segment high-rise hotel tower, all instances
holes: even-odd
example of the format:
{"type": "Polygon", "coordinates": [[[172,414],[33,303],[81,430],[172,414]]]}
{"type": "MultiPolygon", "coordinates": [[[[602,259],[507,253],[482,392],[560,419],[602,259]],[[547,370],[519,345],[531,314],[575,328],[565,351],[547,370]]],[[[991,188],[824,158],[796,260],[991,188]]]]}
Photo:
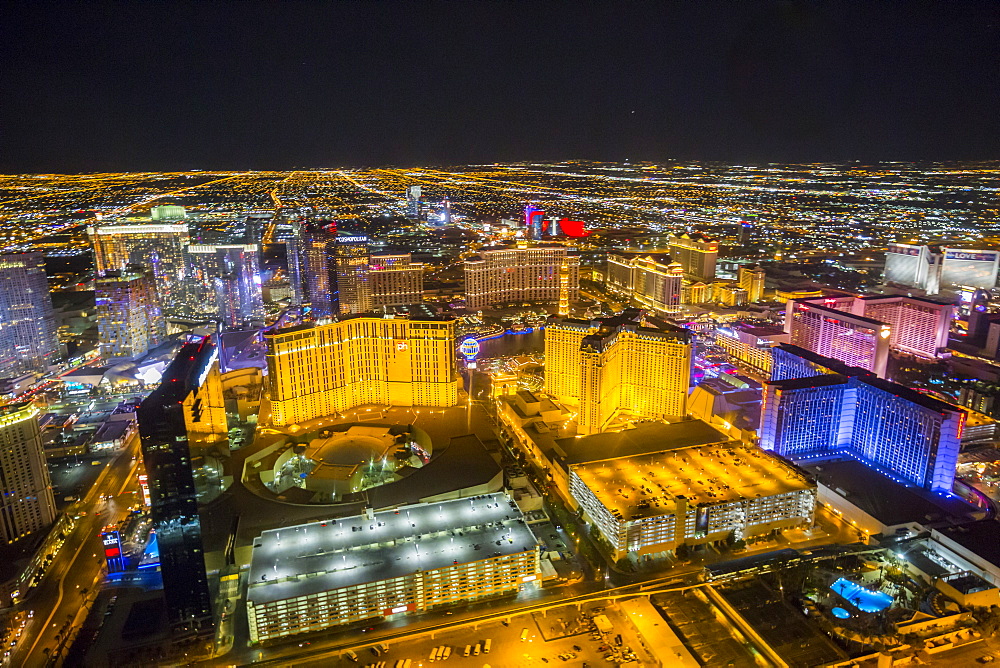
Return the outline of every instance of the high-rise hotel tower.
{"type": "Polygon", "coordinates": [[[185,289],[185,281],[187,274],[185,251],[190,241],[188,223],[137,224],[127,223],[89,226],[87,231],[93,245],[94,252],[95,272],[99,274],[109,271],[119,271],[131,264],[142,264],[151,268],[156,279],[158,296],[164,309],[168,312],[185,311],[188,296],[185,289]]]}
{"type": "Polygon", "coordinates": [[[546,390],[561,401],[578,406],[577,430],[581,435],[604,431],[612,420],[620,415],[661,419],[686,415],[687,399],[691,376],[691,335],[687,330],[667,325],[660,327],[643,327],[637,323],[640,311],[629,309],[616,316],[592,321],[565,319],[549,325],[545,330],[546,390]]]}
{"type": "Polygon", "coordinates": [[[38,425],[38,409],[29,402],[0,406],[0,475],[4,480],[3,494],[0,498],[0,539],[8,544],[47,528],[55,520],[56,510],[51,483],[43,452],[41,437],[38,425]]]}
{"type": "Polygon", "coordinates": [[[457,377],[455,369],[454,320],[439,318],[418,318],[406,316],[382,317],[371,316],[343,316],[324,324],[309,324],[266,332],[272,424],[287,425],[329,415],[365,404],[448,407],[457,404],[457,377]]]}
{"type": "Polygon", "coordinates": [[[539,244],[529,244],[522,242],[516,245],[482,249],[465,260],[466,308],[479,309],[493,305],[531,301],[559,302],[561,289],[560,272],[565,263],[568,271],[567,287],[569,300],[574,301],[579,298],[579,256],[565,246],[553,243],[539,244]]]}
{"type": "Polygon", "coordinates": [[[101,355],[105,358],[134,358],[144,354],[149,349],[163,342],[166,337],[166,327],[160,306],[153,272],[142,266],[130,265],[120,271],[108,271],[98,275],[95,281],[96,304],[101,355]]]}
{"type": "Polygon", "coordinates": [[[794,460],[848,456],[887,473],[898,480],[944,494],[951,494],[965,416],[964,410],[903,386],[880,379],[862,369],[850,367],[794,346],[780,346],[776,351],[773,375],[785,379],[769,381],[764,390],[759,446],[794,460]]]}
{"type": "Polygon", "coordinates": [[[50,364],[54,364],[60,350],[51,300],[44,268],[44,257],[39,253],[0,255],[0,378],[9,378],[32,372],[44,373],[50,364]]]}

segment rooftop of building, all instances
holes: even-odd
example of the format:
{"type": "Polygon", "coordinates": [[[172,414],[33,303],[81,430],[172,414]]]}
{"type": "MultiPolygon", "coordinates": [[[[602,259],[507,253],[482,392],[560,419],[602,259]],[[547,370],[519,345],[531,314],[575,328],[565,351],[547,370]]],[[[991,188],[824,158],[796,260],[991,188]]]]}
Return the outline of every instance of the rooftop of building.
{"type": "Polygon", "coordinates": [[[418,469],[407,469],[410,474],[392,483],[368,489],[364,493],[369,505],[376,508],[384,508],[408,503],[452,493],[459,489],[481,489],[499,480],[492,489],[498,489],[502,483],[502,469],[481,440],[474,433],[451,438],[445,446],[439,448],[430,462],[418,469]]]}
{"type": "Polygon", "coordinates": [[[394,510],[375,513],[371,519],[361,515],[265,531],[254,543],[249,578],[248,601],[256,605],[263,603],[390,579],[502,555],[511,555],[535,549],[536,540],[513,502],[500,493],[435,503],[404,506],[394,510]]]}
{"type": "Polygon", "coordinates": [[[163,410],[167,405],[180,404],[192,389],[196,389],[201,383],[199,379],[213,361],[215,346],[211,337],[205,337],[200,341],[191,342],[183,345],[165,371],[158,386],[140,405],[136,412],[140,425],[148,425],[149,429],[154,429],[153,425],[162,420],[163,410]]]}
{"type": "Polygon", "coordinates": [[[287,327],[271,329],[264,332],[264,337],[271,337],[309,331],[318,327],[336,322],[344,322],[352,320],[367,319],[381,320],[397,318],[415,321],[429,321],[446,322],[454,318],[436,314],[429,306],[417,305],[408,306],[394,307],[380,307],[386,309],[375,312],[356,314],[344,314],[330,318],[326,318],[319,322],[309,322],[287,327]]]}
{"type": "Polygon", "coordinates": [[[784,335],[785,333],[783,326],[766,326],[743,324],[741,323],[734,326],[734,328],[762,338],[784,335]]]}
{"type": "Polygon", "coordinates": [[[885,324],[881,321],[867,317],[850,313],[850,312],[828,307],[815,303],[807,299],[805,300],[797,300],[796,308],[800,310],[812,310],[825,314],[834,319],[855,324],[863,325],[872,329],[878,330],[885,324]]]}
{"type": "Polygon", "coordinates": [[[638,456],[709,444],[728,442],[728,437],[702,420],[684,420],[679,422],[638,424],[635,428],[617,432],[608,432],[580,437],[559,439],[555,444],[565,455],[561,457],[567,466],[638,456]]]}
{"type": "Polygon", "coordinates": [[[1000,567],[1000,522],[993,519],[985,519],[980,521],[952,526],[947,526],[935,529],[941,534],[957,543],[996,567],[1000,567]]]}
{"type": "Polygon", "coordinates": [[[846,458],[806,462],[800,462],[799,466],[809,472],[819,483],[840,495],[885,526],[893,526],[916,522],[924,524],[954,518],[967,519],[976,509],[957,497],[944,497],[915,486],[909,486],[899,483],[872,467],[854,459],[846,458]]]}
{"type": "Polygon", "coordinates": [[[710,237],[704,233],[696,232],[684,232],[679,235],[672,237],[672,239],[678,239],[691,240],[705,243],[718,241],[718,239],[710,237]]]}
{"type": "Polygon", "coordinates": [[[380,313],[384,316],[399,316],[408,317],[413,320],[431,320],[442,319],[431,305],[417,303],[419,304],[412,304],[380,307],[380,313]]]}
{"type": "Polygon", "coordinates": [[[22,402],[12,403],[0,405],[0,420],[7,418],[12,418],[19,420],[29,415],[35,415],[38,411],[34,407],[32,401],[26,401],[22,402]]]}
{"type": "Polygon", "coordinates": [[[670,451],[577,465],[570,468],[607,509],[619,513],[624,520],[676,513],[679,498],[689,506],[721,504],[747,498],[766,497],[813,488],[814,484],[796,468],[760,449],[736,442],[727,442],[721,444],[696,446],[670,451]]]}
{"type": "Polygon", "coordinates": [[[801,358],[813,364],[824,367],[835,373],[850,377],[857,376],[864,376],[875,375],[870,371],[862,368],[849,365],[835,358],[827,357],[793,344],[787,343],[780,343],[771,350],[780,350],[801,358]]]}
{"type": "Polygon", "coordinates": [[[845,384],[848,380],[848,377],[838,374],[823,374],[823,375],[799,378],[794,378],[768,382],[769,385],[782,390],[793,390],[817,387],[826,387],[845,384]]]}
{"type": "Polygon", "coordinates": [[[918,391],[899,384],[872,376],[857,377],[857,382],[861,382],[914,403],[930,410],[943,413],[948,412],[963,412],[963,409],[918,391]]]}
{"type": "Polygon", "coordinates": [[[857,298],[863,301],[870,302],[885,300],[888,301],[904,301],[915,302],[938,308],[948,308],[953,306],[952,304],[942,301],[935,300],[924,297],[905,295],[886,295],[864,295],[857,298]]]}

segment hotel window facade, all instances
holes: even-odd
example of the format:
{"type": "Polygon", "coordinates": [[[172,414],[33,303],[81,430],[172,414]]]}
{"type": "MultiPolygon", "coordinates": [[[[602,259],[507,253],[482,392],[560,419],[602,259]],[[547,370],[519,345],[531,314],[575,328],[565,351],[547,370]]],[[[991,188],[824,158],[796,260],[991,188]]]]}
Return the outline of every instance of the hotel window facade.
{"type": "Polygon", "coordinates": [[[455,371],[454,320],[414,320],[404,317],[383,318],[346,316],[325,324],[305,325],[266,333],[271,407],[271,420],[274,425],[288,425],[344,411],[359,405],[369,404],[448,407],[457,404],[457,377],[455,371]]]}

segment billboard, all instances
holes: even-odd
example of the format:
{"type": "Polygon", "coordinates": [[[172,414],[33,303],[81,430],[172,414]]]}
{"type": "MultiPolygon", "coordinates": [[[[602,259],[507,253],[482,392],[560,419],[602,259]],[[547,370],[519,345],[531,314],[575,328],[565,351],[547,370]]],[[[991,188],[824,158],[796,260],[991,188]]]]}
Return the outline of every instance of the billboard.
{"type": "Polygon", "coordinates": [[[996,286],[998,271],[998,263],[1000,263],[1000,252],[992,251],[965,249],[945,249],[941,273],[941,284],[954,287],[961,286],[984,289],[991,289],[996,286]]]}
{"type": "Polygon", "coordinates": [[[115,530],[101,532],[101,537],[104,553],[108,566],[108,573],[114,573],[124,570],[124,565],[122,548],[119,531],[115,530]]]}

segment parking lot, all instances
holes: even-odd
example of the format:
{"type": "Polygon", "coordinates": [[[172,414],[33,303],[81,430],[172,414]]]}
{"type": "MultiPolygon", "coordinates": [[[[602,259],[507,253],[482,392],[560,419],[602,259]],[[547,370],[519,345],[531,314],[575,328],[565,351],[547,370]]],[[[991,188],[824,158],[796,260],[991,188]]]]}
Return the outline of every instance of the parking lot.
{"type": "Polygon", "coordinates": [[[359,661],[355,662],[343,655],[333,663],[329,658],[296,664],[313,668],[328,667],[332,665],[373,667],[383,660],[386,668],[392,668],[398,660],[411,659],[411,668],[419,668],[442,662],[454,668],[514,668],[571,666],[609,667],[625,660],[631,642],[628,632],[614,610],[606,609],[604,603],[588,603],[579,611],[574,605],[550,610],[544,617],[539,613],[511,617],[508,623],[497,622],[420,637],[405,641],[389,642],[389,652],[378,656],[367,646],[354,650],[359,661]],[[615,630],[607,636],[596,633],[593,622],[586,617],[604,613],[612,622],[615,630]],[[443,661],[430,661],[431,653],[441,646],[451,647],[450,656],[443,661]],[[483,642],[491,639],[491,652],[483,653],[483,642]],[[622,645],[615,643],[618,634],[622,634],[622,645]],[[474,652],[477,644],[481,650],[477,656],[474,652]],[[469,655],[465,656],[465,647],[469,646],[469,655]]]}

